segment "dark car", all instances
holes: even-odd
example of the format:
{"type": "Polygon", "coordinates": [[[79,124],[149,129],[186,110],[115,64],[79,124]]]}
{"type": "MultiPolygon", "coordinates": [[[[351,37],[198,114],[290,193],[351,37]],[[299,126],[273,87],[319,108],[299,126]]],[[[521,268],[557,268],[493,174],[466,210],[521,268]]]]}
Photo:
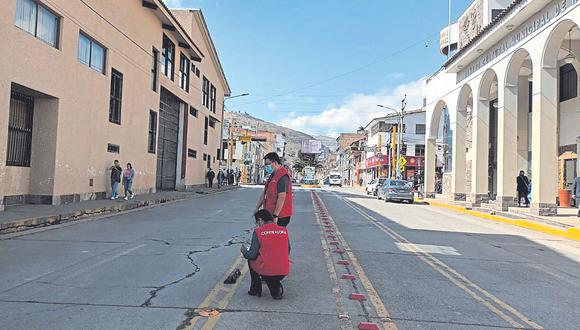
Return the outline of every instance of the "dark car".
{"type": "Polygon", "coordinates": [[[377,195],[379,199],[383,199],[387,202],[396,200],[397,201],[406,201],[411,204],[414,202],[414,191],[412,185],[412,183],[404,180],[399,180],[387,179],[383,184],[378,187],[378,191],[377,195]]]}

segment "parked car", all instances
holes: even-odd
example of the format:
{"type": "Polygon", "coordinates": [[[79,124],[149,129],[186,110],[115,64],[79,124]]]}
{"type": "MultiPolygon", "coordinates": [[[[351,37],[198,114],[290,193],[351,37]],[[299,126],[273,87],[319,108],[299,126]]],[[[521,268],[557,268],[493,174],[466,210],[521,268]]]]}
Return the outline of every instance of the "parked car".
{"type": "Polygon", "coordinates": [[[384,182],[381,186],[379,186],[377,195],[379,199],[383,199],[387,202],[396,200],[397,201],[406,201],[411,205],[414,201],[414,193],[412,183],[404,180],[393,180],[389,179],[384,182]]]}
{"type": "Polygon", "coordinates": [[[326,185],[330,186],[331,184],[330,185],[330,181],[329,177],[326,177],[323,182],[324,185],[326,185]]]}
{"type": "Polygon", "coordinates": [[[382,177],[380,178],[371,180],[367,185],[365,189],[368,196],[369,195],[377,196],[377,187],[382,184],[384,183],[387,178],[386,177],[382,177]]]}

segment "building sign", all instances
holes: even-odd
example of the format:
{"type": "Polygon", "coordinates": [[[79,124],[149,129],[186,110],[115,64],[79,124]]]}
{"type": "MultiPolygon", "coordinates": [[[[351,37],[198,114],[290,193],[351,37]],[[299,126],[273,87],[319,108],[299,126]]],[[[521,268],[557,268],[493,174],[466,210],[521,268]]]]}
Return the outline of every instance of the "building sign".
{"type": "Polygon", "coordinates": [[[322,146],[321,141],[315,140],[302,140],[301,145],[301,152],[305,154],[319,154],[321,151],[322,146]]]}
{"type": "MultiPolygon", "coordinates": [[[[557,0],[552,2],[523,24],[514,29],[514,30],[492,48],[471,63],[457,74],[457,83],[461,82],[509,50],[516,45],[532,36],[536,32],[554,20],[559,16],[565,13],[578,3],[578,0],[557,0]]],[[[517,5],[519,7],[516,11],[525,6],[530,1],[523,1],[517,5]]]]}
{"type": "Polygon", "coordinates": [[[483,28],[483,0],[477,0],[459,20],[459,49],[461,49],[473,39],[483,28]]]}

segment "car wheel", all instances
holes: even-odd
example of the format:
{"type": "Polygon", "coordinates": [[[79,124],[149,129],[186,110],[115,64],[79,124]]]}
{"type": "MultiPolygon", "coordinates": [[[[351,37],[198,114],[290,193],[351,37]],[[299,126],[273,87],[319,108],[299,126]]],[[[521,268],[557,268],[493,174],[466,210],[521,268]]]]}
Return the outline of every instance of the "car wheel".
{"type": "Polygon", "coordinates": [[[410,204],[413,204],[414,203],[414,199],[412,199],[408,200],[409,205],[410,204]]]}

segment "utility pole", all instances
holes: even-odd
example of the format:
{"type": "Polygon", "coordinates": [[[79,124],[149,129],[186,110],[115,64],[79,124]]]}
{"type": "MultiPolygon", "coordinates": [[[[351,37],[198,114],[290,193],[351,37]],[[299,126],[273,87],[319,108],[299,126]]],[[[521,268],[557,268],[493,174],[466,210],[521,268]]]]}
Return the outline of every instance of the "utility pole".
{"type": "Polygon", "coordinates": [[[406,105],[406,93],[404,97],[401,101],[401,110],[399,114],[399,131],[400,137],[399,137],[397,142],[398,142],[397,154],[396,165],[397,166],[396,171],[397,175],[396,176],[397,179],[401,179],[401,173],[399,161],[400,157],[401,149],[403,141],[403,124],[404,112],[406,105]]]}

